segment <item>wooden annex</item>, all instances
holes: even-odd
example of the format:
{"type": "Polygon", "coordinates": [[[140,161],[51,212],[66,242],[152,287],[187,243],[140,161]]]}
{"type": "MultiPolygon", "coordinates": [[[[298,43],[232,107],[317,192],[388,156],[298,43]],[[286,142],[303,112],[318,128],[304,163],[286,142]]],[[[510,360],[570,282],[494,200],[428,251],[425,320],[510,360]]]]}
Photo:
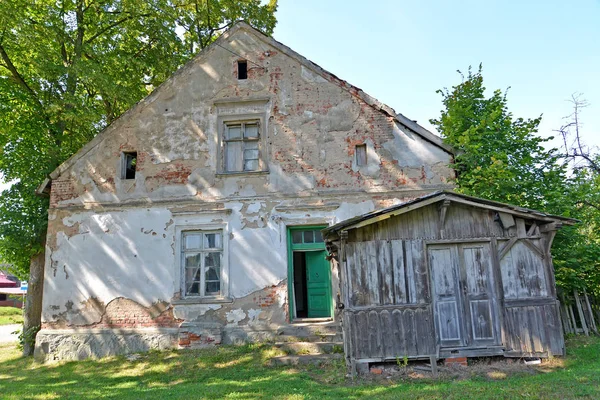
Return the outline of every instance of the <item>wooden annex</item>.
{"type": "Polygon", "coordinates": [[[322,231],[330,252],[339,264],[341,295],[337,307],[341,310],[346,359],[353,371],[371,362],[391,361],[399,359],[468,357],[501,355],[509,357],[564,355],[564,343],[550,250],[555,233],[564,224],[575,224],[575,220],[445,191],[423,196],[414,200],[347,220],[322,231]]]}

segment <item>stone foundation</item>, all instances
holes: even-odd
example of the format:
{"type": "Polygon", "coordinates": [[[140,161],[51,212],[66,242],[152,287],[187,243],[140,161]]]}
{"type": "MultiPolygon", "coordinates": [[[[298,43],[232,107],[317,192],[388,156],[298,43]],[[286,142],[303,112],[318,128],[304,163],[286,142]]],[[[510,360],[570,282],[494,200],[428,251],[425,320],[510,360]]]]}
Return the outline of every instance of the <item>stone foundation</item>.
{"type": "Polygon", "coordinates": [[[89,358],[96,358],[154,350],[164,350],[177,348],[179,330],[175,328],[139,328],[135,329],[88,329],[66,330],[42,330],[37,334],[34,356],[37,361],[60,361],[81,360],[89,358]]]}

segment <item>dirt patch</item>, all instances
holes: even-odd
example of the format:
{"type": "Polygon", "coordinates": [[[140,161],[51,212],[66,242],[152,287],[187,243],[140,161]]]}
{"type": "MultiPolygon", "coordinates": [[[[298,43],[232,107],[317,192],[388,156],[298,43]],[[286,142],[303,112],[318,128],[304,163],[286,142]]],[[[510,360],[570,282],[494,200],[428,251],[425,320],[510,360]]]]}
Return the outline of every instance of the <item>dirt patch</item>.
{"type": "Polygon", "coordinates": [[[405,365],[401,360],[397,363],[379,363],[371,365],[371,373],[363,378],[368,380],[383,381],[408,380],[459,380],[470,379],[475,377],[487,379],[491,381],[502,380],[518,375],[532,375],[546,373],[564,368],[564,358],[542,359],[539,365],[526,365],[524,359],[516,359],[500,357],[470,358],[467,366],[456,364],[445,365],[443,361],[438,362],[438,375],[436,379],[433,375],[429,363],[425,362],[409,362],[405,365]]]}

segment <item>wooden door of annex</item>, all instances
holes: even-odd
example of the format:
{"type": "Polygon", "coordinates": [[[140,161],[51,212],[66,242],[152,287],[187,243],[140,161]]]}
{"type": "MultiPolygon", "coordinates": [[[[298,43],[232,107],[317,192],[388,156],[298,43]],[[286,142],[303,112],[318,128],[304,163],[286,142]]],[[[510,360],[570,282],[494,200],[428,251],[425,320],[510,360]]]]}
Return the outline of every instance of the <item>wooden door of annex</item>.
{"type": "Polygon", "coordinates": [[[438,244],[428,245],[428,258],[431,275],[435,320],[438,342],[442,348],[480,348],[500,344],[499,316],[494,276],[491,263],[489,242],[482,243],[438,244]]]}

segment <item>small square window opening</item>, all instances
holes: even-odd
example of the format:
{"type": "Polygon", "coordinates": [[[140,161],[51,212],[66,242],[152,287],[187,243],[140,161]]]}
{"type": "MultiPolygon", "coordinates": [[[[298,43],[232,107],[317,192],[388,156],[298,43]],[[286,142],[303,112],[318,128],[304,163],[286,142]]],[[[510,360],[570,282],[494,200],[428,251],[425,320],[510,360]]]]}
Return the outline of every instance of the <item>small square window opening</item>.
{"type": "Polygon", "coordinates": [[[367,149],[366,144],[359,144],[361,145],[356,145],[355,151],[356,159],[356,165],[359,166],[363,166],[367,165],[367,149]]]}
{"type": "Polygon", "coordinates": [[[245,60],[239,60],[237,63],[237,72],[238,78],[239,80],[243,80],[247,79],[247,61],[245,60]]]}
{"type": "Polygon", "coordinates": [[[121,177],[123,179],[135,179],[137,160],[137,152],[123,152],[122,155],[122,165],[121,172],[122,170],[121,177]]]}

